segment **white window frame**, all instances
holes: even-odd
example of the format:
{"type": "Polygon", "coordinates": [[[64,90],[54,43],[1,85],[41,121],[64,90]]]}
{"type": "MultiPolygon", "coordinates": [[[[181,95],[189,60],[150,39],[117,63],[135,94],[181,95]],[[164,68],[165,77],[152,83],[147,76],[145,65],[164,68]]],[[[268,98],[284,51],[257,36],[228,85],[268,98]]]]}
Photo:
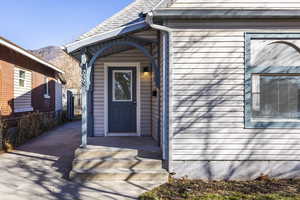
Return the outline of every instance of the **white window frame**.
{"type": "Polygon", "coordinates": [[[133,98],[133,80],[132,71],[130,70],[114,70],[113,73],[113,84],[112,88],[113,92],[112,90],[113,100],[115,102],[132,102],[133,98]],[[126,100],[117,100],[115,94],[115,88],[116,90],[115,85],[116,82],[115,77],[116,77],[115,74],[118,73],[130,73],[131,82],[130,83],[130,99],[126,100]]]}
{"type": "Polygon", "coordinates": [[[26,86],[26,71],[21,69],[18,69],[18,83],[19,87],[25,88],[26,86]],[[24,85],[22,87],[20,84],[20,80],[24,81],[24,85]],[[21,78],[21,72],[24,72],[24,78],[21,78]]]}

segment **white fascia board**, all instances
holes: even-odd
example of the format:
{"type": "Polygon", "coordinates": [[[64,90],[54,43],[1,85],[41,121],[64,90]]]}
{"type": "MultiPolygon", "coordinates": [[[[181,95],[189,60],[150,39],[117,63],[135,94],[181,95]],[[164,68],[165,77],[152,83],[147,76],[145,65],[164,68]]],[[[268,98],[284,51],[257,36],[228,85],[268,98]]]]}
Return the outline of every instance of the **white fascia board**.
{"type": "Polygon", "coordinates": [[[187,9],[167,8],[162,8],[160,9],[153,10],[153,16],[158,18],[167,19],[223,19],[227,19],[250,18],[270,18],[274,19],[281,18],[300,18],[300,10],[294,9],[296,10],[289,10],[271,9],[267,10],[249,9],[250,10],[244,9],[199,9],[191,8],[187,9]]]}
{"type": "Polygon", "coordinates": [[[64,71],[63,71],[59,69],[53,65],[37,57],[25,50],[19,47],[14,45],[11,43],[0,38],[0,44],[9,48],[10,49],[11,49],[29,58],[36,61],[37,62],[46,66],[60,73],[64,74],[64,71]]]}
{"type": "Polygon", "coordinates": [[[148,24],[144,21],[142,21],[137,23],[125,26],[115,29],[114,30],[99,34],[81,40],[65,45],[66,46],[62,48],[66,50],[66,52],[69,53],[69,54],[83,47],[91,45],[105,40],[132,32],[137,30],[142,29],[148,26],[148,24]]]}

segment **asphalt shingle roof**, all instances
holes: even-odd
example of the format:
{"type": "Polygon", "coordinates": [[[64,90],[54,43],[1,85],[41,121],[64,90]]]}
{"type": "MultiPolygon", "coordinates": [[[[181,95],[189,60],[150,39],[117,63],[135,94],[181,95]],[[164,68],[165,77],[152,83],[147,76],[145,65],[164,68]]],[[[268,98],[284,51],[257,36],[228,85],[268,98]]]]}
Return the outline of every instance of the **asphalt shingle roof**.
{"type": "Polygon", "coordinates": [[[122,10],[100,24],[96,26],[96,27],[84,34],[80,36],[77,40],[78,41],[89,37],[109,31],[123,26],[138,22],[142,20],[144,20],[139,16],[141,12],[142,13],[146,13],[153,9],[155,6],[159,4],[161,0],[135,0],[135,1],[122,10]]]}

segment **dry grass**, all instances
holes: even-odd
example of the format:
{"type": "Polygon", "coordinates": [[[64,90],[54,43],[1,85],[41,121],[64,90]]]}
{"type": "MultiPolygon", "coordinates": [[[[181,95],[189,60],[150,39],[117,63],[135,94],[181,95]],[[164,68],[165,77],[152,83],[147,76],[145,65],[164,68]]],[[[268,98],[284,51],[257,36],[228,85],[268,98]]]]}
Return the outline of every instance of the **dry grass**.
{"type": "Polygon", "coordinates": [[[300,180],[280,180],[270,179],[261,179],[250,181],[213,181],[207,182],[200,180],[177,179],[173,179],[168,183],[161,186],[140,196],[139,200],[300,200],[300,180]]]}

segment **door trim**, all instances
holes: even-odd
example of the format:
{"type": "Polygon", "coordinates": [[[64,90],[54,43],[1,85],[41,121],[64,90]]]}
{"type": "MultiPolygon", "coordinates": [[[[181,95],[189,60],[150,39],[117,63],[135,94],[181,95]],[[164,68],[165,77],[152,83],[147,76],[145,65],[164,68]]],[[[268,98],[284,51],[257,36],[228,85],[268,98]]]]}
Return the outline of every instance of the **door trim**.
{"type": "Polygon", "coordinates": [[[108,63],[104,63],[104,93],[105,97],[104,108],[105,117],[104,115],[104,136],[141,136],[141,111],[140,92],[140,63],[132,63],[120,62],[112,63],[114,62],[110,62],[108,63]],[[135,67],[136,69],[137,78],[136,82],[137,108],[137,126],[136,128],[137,132],[136,134],[128,133],[123,133],[125,134],[119,133],[109,133],[108,130],[108,68],[112,68],[114,67],[135,67]]]}

